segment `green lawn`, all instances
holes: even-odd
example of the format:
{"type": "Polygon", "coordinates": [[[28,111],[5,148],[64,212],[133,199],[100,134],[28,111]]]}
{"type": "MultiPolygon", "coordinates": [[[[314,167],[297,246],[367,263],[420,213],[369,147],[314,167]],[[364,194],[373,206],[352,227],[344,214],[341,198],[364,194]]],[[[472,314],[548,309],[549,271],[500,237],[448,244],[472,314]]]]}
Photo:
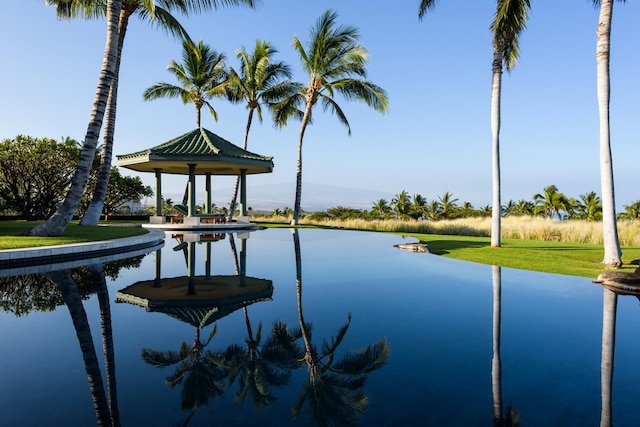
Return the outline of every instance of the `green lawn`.
{"type": "MultiPolygon", "coordinates": [[[[601,262],[604,254],[602,246],[598,245],[515,239],[501,239],[501,248],[490,248],[490,237],[477,237],[442,235],[416,234],[396,233],[405,236],[409,236],[428,243],[432,253],[457,259],[486,264],[551,273],[595,278],[604,270],[604,266],[601,262]]],[[[624,265],[621,271],[634,271],[640,263],[640,248],[622,248],[624,265]]]]}
{"type": "MultiPolygon", "coordinates": [[[[601,261],[603,257],[603,250],[601,245],[584,244],[514,239],[502,239],[502,248],[490,248],[490,237],[478,237],[408,233],[393,233],[402,236],[411,237],[429,244],[432,253],[456,259],[492,265],[558,274],[595,278],[605,269],[601,261]]],[[[0,250],[86,242],[127,237],[144,234],[148,232],[138,224],[124,223],[104,223],[99,227],[81,227],[75,222],[69,225],[61,237],[39,237],[21,236],[22,233],[37,223],[22,221],[0,221],[0,250]]],[[[640,264],[640,248],[623,248],[623,271],[634,271],[640,264]]],[[[286,224],[265,224],[268,227],[291,227],[286,224]]],[[[311,225],[304,228],[316,228],[311,225]]]]}
{"type": "Polygon", "coordinates": [[[104,240],[142,235],[147,233],[147,230],[139,226],[139,224],[126,224],[122,223],[111,226],[87,227],[79,226],[77,222],[72,222],[66,229],[62,236],[54,237],[46,237],[26,236],[20,235],[34,226],[39,222],[15,221],[0,221],[0,250],[22,248],[67,244],[79,243],[104,240]]]}

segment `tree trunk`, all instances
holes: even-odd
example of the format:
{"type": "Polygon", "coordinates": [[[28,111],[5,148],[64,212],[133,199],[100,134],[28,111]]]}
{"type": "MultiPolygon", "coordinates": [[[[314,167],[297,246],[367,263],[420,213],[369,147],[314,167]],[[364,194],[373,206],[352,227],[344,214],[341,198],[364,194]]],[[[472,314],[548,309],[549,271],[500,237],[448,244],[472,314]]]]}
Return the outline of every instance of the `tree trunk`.
{"type": "Polygon", "coordinates": [[[309,118],[313,104],[307,102],[305,111],[302,120],[299,135],[298,150],[296,174],[296,183],[295,198],[293,214],[291,225],[298,225],[299,221],[301,200],[302,184],[302,146],[305,130],[309,120],[309,118]]]}
{"type": "Polygon", "coordinates": [[[91,115],[79,161],[69,189],[62,205],[53,216],[25,233],[26,235],[49,236],[59,235],[66,229],[78,207],[85,191],[93,162],[94,156],[114,74],[117,60],[118,38],[118,22],[122,4],[122,0],[109,0],[107,4],[107,31],[104,55],[91,115]]]}
{"type": "Polygon", "coordinates": [[[116,119],[117,99],[119,76],[123,45],[126,33],[129,17],[129,13],[123,8],[120,13],[117,56],[115,69],[108,100],[108,104],[106,112],[104,137],[103,142],[99,172],[93,195],[92,200],[79,225],[88,226],[96,226],[102,213],[108,186],[111,171],[113,146],[116,119]]]}
{"type": "Polygon", "coordinates": [[[614,365],[615,333],[617,301],[617,294],[607,288],[603,288],[604,292],[603,297],[603,315],[602,338],[601,369],[601,394],[602,402],[600,427],[610,427],[613,425],[612,420],[612,389],[614,365]]]}
{"type": "MultiPolygon", "coordinates": [[[[237,176],[235,182],[234,188],[230,204],[230,208],[228,218],[228,222],[232,221],[235,210],[238,191],[239,190],[240,176],[237,176]]],[[[254,109],[252,107],[249,111],[248,119],[245,132],[243,147],[244,150],[246,150],[248,145],[248,137],[250,129],[252,122],[252,118],[254,113],[254,109]]]]}
{"type": "Polygon", "coordinates": [[[610,39],[613,4],[613,0],[602,0],[601,3],[597,34],[596,60],[597,64],[597,95],[599,110],[600,138],[600,168],[602,200],[604,254],[603,262],[607,268],[618,268],[622,266],[621,253],[618,236],[615,206],[613,168],[610,141],[610,124],[609,115],[610,93],[610,76],[609,72],[610,52],[610,39]]]}
{"type": "Polygon", "coordinates": [[[501,266],[492,266],[493,296],[493,346],[492,369],[492,385],[493,407],[493,413],[494,425],[501,425],[503,420],[502,409],[501,356],[500,357],[501,337],[501,266]]]}
{"type": "Polygon", "coordinates": [[[503,59],[501,46],[494,46],[494,56],[492,64],[492,83],[491,106],[492,151],[492,216],[491,239],[491,247],[501,247],[501,217],[500,172],[500,153],[499,144],[500,122],[501,81],[502,73],[502,65],[503,59]]]}
{"type": "Polygon", "coordinates": [[[115,353],[114,349],[110,307],[110,299],[103,266],[102,264],[95,264],[88,267],[91,273],[93,281],[96,287],[100,310],[100,315],[104,358],[108,400],[113,427],[120,427],[120,421],[117,394],[115,360],[115,353]]]}
{"type": "Polygon", "coordinates": [[[111,418],[101,374],[87,316],[83,306],[81,297],[73,280],[67,271],[56,271],[42,274],[60,289],[71,316],[82,353],[95,412],[97,420],[99,426],[111,426],[111,418]]]}

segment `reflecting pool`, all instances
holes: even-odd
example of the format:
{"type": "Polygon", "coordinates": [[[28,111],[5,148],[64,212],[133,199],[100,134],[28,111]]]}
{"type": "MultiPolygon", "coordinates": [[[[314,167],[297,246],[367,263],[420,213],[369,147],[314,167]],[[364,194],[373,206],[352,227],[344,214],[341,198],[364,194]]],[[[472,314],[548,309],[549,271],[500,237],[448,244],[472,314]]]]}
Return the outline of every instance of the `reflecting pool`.
{"type": "Polygon", "coordinates": [[[167,234],[163,247],[66,270],[0,277],[1,308],[0,313],[0,426],[77,426],[106,425],[139,426],[273,426],[296,425],[431,426],[490,426],[516,415],[522,426],[640,425],[640,380],[639,299],[631,295],[618,295],[587,279],[522,271],[463,262],[428,254],[400,250],[393,245],[410,242],[394,235],[341,230],[271,229],[223,234],[167,234]]]}

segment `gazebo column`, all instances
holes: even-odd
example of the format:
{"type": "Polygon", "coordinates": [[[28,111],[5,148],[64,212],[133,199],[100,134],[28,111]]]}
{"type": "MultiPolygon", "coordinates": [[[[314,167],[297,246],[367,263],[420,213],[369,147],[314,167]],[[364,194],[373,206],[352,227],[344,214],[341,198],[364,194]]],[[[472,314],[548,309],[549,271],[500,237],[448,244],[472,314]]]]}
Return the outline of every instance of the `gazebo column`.
{"type": "Polygon", "coordinates": [[[210,173],[206,173],[205,178],[206,179],[205,186],[205,193],[206,207],[205,212],[209,214],[212,213],[211,210],[212,203],[211,182],[211,175],[210,173]]]}
{"type": "Polygon", "coordinates": [[[162,212],[162,183],[161,176],[162,168],[154,168],[155,174],[155,211],[154,216],[150,217],[150,223],[155,224],[163,224],[166,222],[165,217],[162,212]]]}
{"type": "Polygon", "coordinates": [[[195,188],[196,180],[196,176],[195,172],[196,168],[196,164],[188,164],[189,171],[188,192],[188,215],[183,220],[185,225],[200,225],[199,218],[196,214],[196,193],[195,188]]]}
{"type": "Polygon", "coordinates": [[[240,214],[236,221],[240,223],[248,223],[249,219],[247,215],[247,211],[246,207],[247,203],[246,198],[246,177],[247,169],[241,169],[240,180],[240,204],[239,208],[240,214]]]}

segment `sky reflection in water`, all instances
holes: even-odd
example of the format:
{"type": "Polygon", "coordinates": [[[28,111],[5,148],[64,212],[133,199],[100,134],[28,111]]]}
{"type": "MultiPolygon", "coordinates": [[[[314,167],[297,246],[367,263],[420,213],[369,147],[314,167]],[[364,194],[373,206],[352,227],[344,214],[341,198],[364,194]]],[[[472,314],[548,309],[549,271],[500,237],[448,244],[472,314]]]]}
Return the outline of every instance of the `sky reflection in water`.
{"type": "MultiPolygon", "coordinates": [[[[399,250],[392,245],[405,242],[401,237],[377,233],[330,230],[299,230],[297,237],[288,229],[267,229],[246,233],[217,236],[219,241],[191,243],[194,262],[189,266],[189,252],[176,247],[181,243],[169,233],[159,258],[154,252],[130,262],[132,268],[106,266],[114,349],[118,418],[122,425],[271,425],[275,426],[354,421],[367,426],[428,425],[437,426],[489,426],[511,406],[519,413],[522,426],[592,426],[610,418],[618,425],[636,425],[640,419],[637,357],[640,351],[636,328],[640,321],[640,304],[635,296],[617,296],[586,279],[496,268],[399,250]],[[152,284],[159,270],[162,286],[168,286],[170,278],[183,276],[183,295],[187,294],[189,277],[225,276],[240,279],[243,269],[247,277],[272,283],[271,296],[243,307],[240,300],[236,310],[221,317],[208,304],[208,318],[191,323],[153,307],[149,310],[120,298],[128,287],[143,280],[152,284]],[[242,373],[229,385],[234,367],[261,368],[272,375],[265,397],[237,402],[242,373]],[[361,376],[344,376],[347,365],[330,373],[349,352],[365,359],[367,348],[384,360],[385,344],[390,348],[387,364],[366,360],[371,371],[361,376]],[[300,330],[297,290],[302,290],[302,312],[318,356],[315,383],[304,360],[304,342],[300,330]],[[191,353],[199,328],[199,360],[158,368],[150,365],[149,358],[179,359],[182,342],[191,353]],[[603,349],[603,310],[618,317],[606,317],[605,330],[615,333],[615,363],[612,386],[608,386],[611,371],[601,369],[601,361],[611,357],[612,343],[603,349]],[[282,351],[283,341],[269,341],[275,323],[294,340],[288,353],[282,351]],[[306,387],[329,400],[306,398],[295,420],[291,411],[306,387]],[[259,351],[249,358],[248,336],[259,351]],[[343,340],[331,346],[344,325],[343,340]],[[320,357],[335,349],[333,361],[320,357]],[[368,407],[360,406],[364,395],[368,396],[368,407]],[[167,377],[176,384],[168,388],[167,377]],[[215,326],[215,336],[206,343],[215,326]],[[351,407],[364,409],[361,415],[351,407]]],[[[0,352],[0,425],[95,425],[99,413],[94,408],[87,373],[71,316],[60,291],[41,276],[28,278],[1,278],[3,309],[0,320],[3,342],[0,352]],[[11,288],[23,289],[30,284],[20,300],[11,288]],[[57,305],[54,311],[40,311],[49,304],[57,305]]],[[[106,400],[107,378],[95,281],[85,269],[70,272],[82,292],[85,306],[106,400]]]]}

